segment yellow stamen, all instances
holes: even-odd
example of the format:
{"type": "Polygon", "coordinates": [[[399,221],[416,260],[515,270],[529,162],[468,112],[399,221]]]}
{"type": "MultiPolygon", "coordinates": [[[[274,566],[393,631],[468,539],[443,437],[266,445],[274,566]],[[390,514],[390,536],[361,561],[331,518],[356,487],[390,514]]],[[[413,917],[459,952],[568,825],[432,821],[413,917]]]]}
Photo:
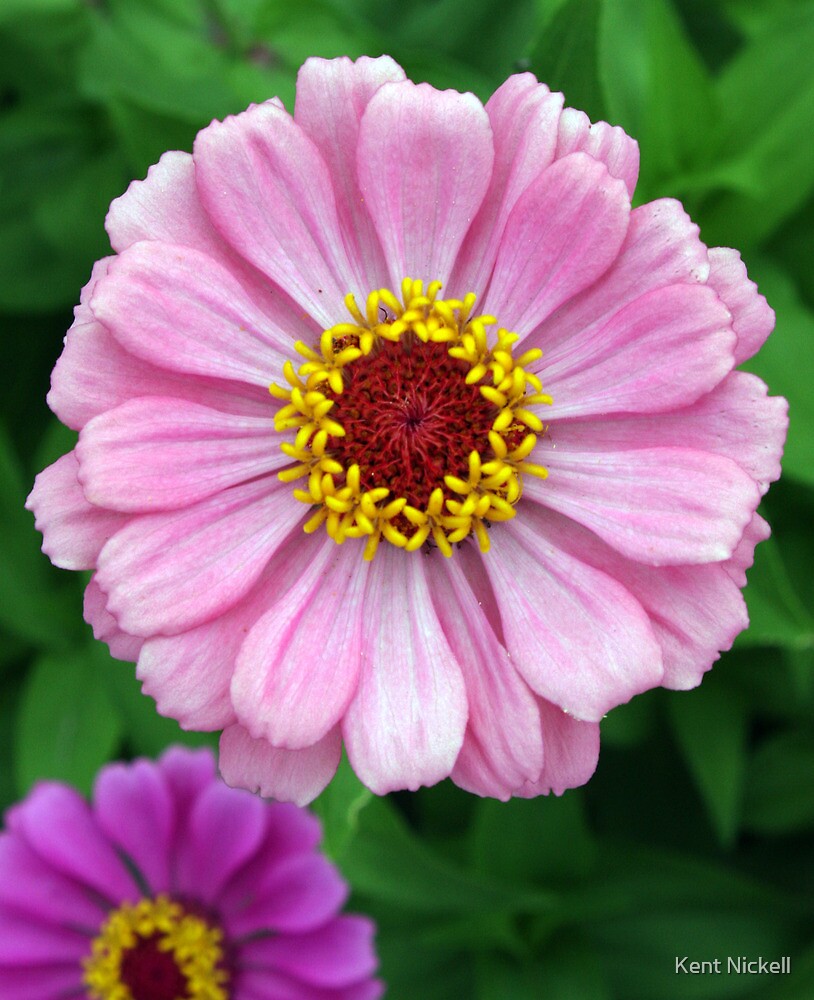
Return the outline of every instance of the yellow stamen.
{"type": "Polygon", "coordinates": [[[490,346],[486,328],[497,324],[496,317],[471,315],[477,297],[471,292],[462,299],[437,299],[442,284],[433,280],[425,291],[422,280],[403,279],[400,299],[389,289],[372,290],[361,309],[351,293],[343,300],[353,321],[340,323],[322,332],[318,350],[299,342],[294,347],[305,360],[297,371],[287,361],[282,372],[289,387],[270,385],[271,395],[285,403],[274,417],[277,431],[295,430],[294,441],[282,444],[283,452],[296,463],[278,474],[282,481],[306,480],[306,488],[295,488],[294,497],[315,509],[303,527],[309,534],[324,524],[330,537],[340,545],[348,538],[365,537],[364,559],[373,559],[381,540],[412,552],[431,540],[446,557],[452,555],[452,546],[473,533],[482,551],[489,551],[488,524],[512,518],[522,493],[522,474],[545,478],[546,468],[528,461],[544,428],[542,420],[528,407],[552,402],[543,392],[539,377],[525,367],[540,359],[541,351],[531,348],[515,358],[511,349],[519,335],[499,327],[490,346]],[[331,416],[336,400],[344,388],[344,370],[375,350],[378,343],[393,342],[412,336],[419,343],[444,344],[450,356],[469,365],[463,376],[496,411],[482,451],[473,450],[469,456],[467,474],[449,475],[431,492],[424,509],[416,508],[384,486],[371,489],[361,482],[359,465],[343,466],[332,452],[332,441],[346,436],[341,421],[331,416]]]}
{"type": "Polygon", "coordinates": [[[83,960],[84,972],[83,981],[91,1000],[133,1000],[132,993],[121,977],[122,964],[128,954],[146,940],[157,938],[157,950],[168,953],[187,982],[185,995],[191,1000],[228,1000],[229,995],[225,987],[229,977],[223,965],[222,932],[196,916],[186,913],[181,906],[163,894],[151,899],[143,899],[134,905],[127,903],[111,913],[91,946],[91,955],[83,960]]]}

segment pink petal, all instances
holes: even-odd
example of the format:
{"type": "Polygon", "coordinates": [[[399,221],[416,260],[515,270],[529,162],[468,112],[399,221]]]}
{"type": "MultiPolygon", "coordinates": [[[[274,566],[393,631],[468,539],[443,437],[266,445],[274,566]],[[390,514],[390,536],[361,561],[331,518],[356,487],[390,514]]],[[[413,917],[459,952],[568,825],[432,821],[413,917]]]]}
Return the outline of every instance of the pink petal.
{"type": "Polygon", "coordinates": [[[318,929],[333,917],[347,901],[349,889],[334,866],[323,856],[315,853],[290,856],[277,863],[270,863],[270,853],[262,849],[258,854],[259,862],[250,863],[224,891],[219,901],[219,908],[224,917],[227,932],[232,939],[255,934],[259,931],[271,931],[284,934],[299,933],[318,929]],[[248,882],[247,875],[253,876],[248,882]]]}
{"type": "Polygon", "coordinates": [[[430,597],[423,558],[383,544],[379,549],[369,571],[363,639],[365,652],[357,692],[349,707],[342,726],[349,760],[360,779],[378,795],[400,787],[414,790],[421,785],[431,785],[449,775],[462,745],[467,715],[466,694],[460,665],[445,637],[430,597]]]}
{"type": "Polygon", "coordinates": [[[551,165],[520,196],[507,220],[488,294],[479,308],[497,317],[502,326],[522,334],[529,333],[561,305],[596,281],[614,261],[625,238],[630,212],[629,196],[622,182],[610,176],[605,166],[582,153],[575,153],[551,165]]]}
{"type": "Polygon", "coordinates": [[[75,452],[71,451],[36,476],[33,489],[26,502],[26,508],[34,512],[36,529],[43,534],[43,551],[57,567],[67,569],[81,570],[94,568],[99,552],[108,540],[131,519],[123,515],[94,507],[86,499],[77,478],[79,467],[75,452]]]}
{"type": "Polygon", "coordinates": [[[617,581],[558,547],[555,531],[548,528],[544,515],[527,514],[492,531],[492,550],[485,562],[500,607],[507,647],[518,670],[536,693],[580,720],[597,721],[611,708],[660,683],[662,676],[661,654],[649,621],[640,603],[617,581]]]}
{"type": "Polygon", "coordinates": [[[222,615],[178,635],[152,637],[145,642],[138,664],[137,675],[143,682],[143,692],[154,698],[161,714],[177,719],[184,728],[199,730],[221,729],[237,721],[229,688],[240,648],[255,623],[284,592],[299,578],[301,564],[311,564],[313,550],[323,544],[335,545],[323,536],[307,536],[295,531],[270,560],[252,591],[222,615]]]}
{"type": "MultiPolygon", "coordinates": [[[[77,979],[81,977],[81,958],[89,952],[90,938],[77,930],[25,918],[16,913],[0,911],[0,971],[5,967],[41,967],[51,962],[61,964],[73,961],[78,968],[77,979]]],[[[17,999],[16,995],[5,995],[11,998],[17,999]]]]}
{"type": "Polygon", "coordinates": [[[545,482],[528,476],[524,484],[524,496],[564,514],[591,529],[615,549],[637,561],[653,565],[669,565],[720,561],[730,557],[759,501],[760,493],[751,478],[729,458],[687,448],[640,448],[620,451],[613,445],[603,448],[600,433],[589,451],[546,450],[545,454],[550,476],[545,482]]]}
{"type": "Polygon", "coordinates": [[[514,794],[519,797],[531,798],[541,794],[553,793],[560,796],[566,789],[579,787],[589,780],[595,771],[598,759],[600,742],[600,728],[598,724],[574,719],[555,705],[540,698],[538,702],[543,732],[544,766],[538,778],[515,790],[514,794]]]}
{"type": "Polygon", "coordinates": [[[69,1000],[73,998],[80,1000],[87,995],[81,981],[81,968],[80,961],[84,954],[89,954],[89,949],[85,948],[63,963],[42,965],[38,962],[34,965],[26,965],[16,968],[0,967],[0,995],[18,1000],[69,1000]]]}
{"type": "Polygon", "coordinates": [[[575,152],[584,152],[605,164],[610,174],[624,182],[630,197],[632,198],[638,177],[639,163],[639,144],[620,127],[610,125],[604,122],[591,123],[587,115],[572,108],[566,108],[559,118],[555,158],[559,159],[575,152]]]}
{"type": "Polygon", "coordinates": [[[235,873],[254,856],[264,839],[267,821],[264,803],[258,798],[214,780],[198,796],[189,815],[184,848],[178,854],[175,873],[176,890],[205,904],[212,905],[218,900],[221,891],[235,873]]]}
{"type": "Polygon", "coordinates": [[[555,421],[566,417],[619,412],[653,412],[674,409],[691,403],[718,384],[733,367],[734,335],[730,326],[731,317],[715,294],[705,286],[680,284],[656,289],[628,303],[602,327],[576,337],[547,353],[542,371],[546,389],[555,399],[545,415],[555,421]]]}
{"type": "Polygon", "coordinates": [[[117,659],[135,663],[143,646],[143,638],[131,636],[120,629],[115,619],[107,610],[107,599],[92,576],[85,590],[84,597],[83,616],[86,622],[91,625],[94,637],[98,640],[106,643],[112,656],[117,659]]]}
{"type": "Polygon", "coordinates": [[[450,283],[451,288],[461,295],[473,290],[481,296],[487,286],[508,216],[520,196],[554,158],[558,121],[563,105],[563,94],[553,94],[531,74],[511,76],[490,98],[486,106],[494,138],[495,161],[487,194],[461,248],[450,283]]]}
{"type": "Polygon", "coordinates": [[[757,483],[762,493],[780,476],[780,462],[787,425],[787,402],[781,397],[768,397],[766,385],[754,375],[733,371],[710,392],[689,406],[653,417],[649,414],[633,415],[616,415],[600,420],[560,421],[550,426],[538,453],[539,461],[546,465],[549,449],[565,452],[624,451],[631,449],[675,446],[714,453],[732,459],[757,483]]]}
{"type": "Polygon", "coordinates": [[[220,771],[225,782],[230,785],[247,789],[263,796],[303,806],[312,801],[327,785],[336,771],[341,756],[341,738],[338,726],[317,743],[305,749],[295,751],[276,748],[264,740],[254,740],[242,726],[232,724],[222,732],[220,743],[220,771]]]}
{"type": "Polygon", "coordinates": [[[359,263],[348,257],[336,208],[331,175],[314,143],[281,107],[269,101],[220,122],[215,122],[198,134],[194,146],[195,172],[200,199],[217,230],[243,257],[271,279],[321,325],[329,327],[344,317],[343,297],[350,291],[366,293],[359,263]]]}
{"type": "Polygon", "coordinates": [[[775,314],[753,282],[748,279],[745,266],[736,250],[725,248],[711,248],[709,252],[710,270],[708,285],[715,290],[729,310],[733,318],[733,328],[737,336],[737,343],[735,347],[735,362],[739,364],[751,357],[758,351],[774,328],[775,314]]]}
{"type": "Polygon", "coordinates": [[[230,489],[184,510],[138,516],[112,538],[99,555],[97,583],[108,596],[108,608],[123,630],[133,635],[178,634],[228,611],[251,589],[271,556],[302,518],[301,506],[293,499],[288,486],[267,478],[230,489]]]}
{"type": "Polygon", "coordinates": [[[754,551],[757,544],[769,538],[771,534],[770,525],[756,512],[745,530],[743,536],[733,552],[731,558],[721,565],[738,587],[744,587],[746,583],[746,571],[752,566],[754,559],[754,551]]]}
{"type": "Polygon", "coordinates": [[[111,764],[101,770],[94,785],[93,810],[96,821],[107,838],[131,859],[145,880],[152,894],[170,891],[170,851],[175,819],[175,810],[168,785],[160,769],[152,761],[138,760],[130,764],[111,764]]]}
{"type": "Polygon", "coordinates": [[[536,700],[514,667],[507,651],[497,638],[468,582],[476,575],[485,576],[480,556],[470,545],[457,551],[454,558],[437,564],[428,576],[436,610],[446,638],[463,672],[469,709],[469,716],[463,745],[451,774],[454,782],[469,791],[507,800],[515,788],[538,777],[543,766],[543,746],[536,700]]]}
{"type": "Polygon", "coordinates": [[[304,983],[285,974],[271,969],[254,970],[250,968],[239,971],[235,984],[240,1000],[268,1000],[272,997],[276,1000],[378,1000],[384,993],[384,987],[379,981],[371,980],[338,989],[323,988],[304,983]]]}
{"type": "Polygon", "coordinates": [[[74,789],[56,783],[44,782],[35,786],[24,803],[7,814],[7,829],[22,837],[39,857],[58,872],[87,885],[115,905],[124,900],[134,901],[139,898],[138,888],[114,849],[97,824],[88,805],[74,789]]]}
{"type": "Polygon", "coordinates": [[[187,374],[226,379],[265,387],[281,373],[286,356],[277,345],[286,339],[231,272],[206,255],[192,249],[153,242],[141,242],[128,249],[111,264],[107,276],[98,283],[91,300],[94,313],[128,351],[161,367],[187,374]]]}
{"type": "Polygon", "coordinates": [[[273,968],[316,986],[336,988],[349,985],[369,977],[375,970],[378,963],[373,947],[374,924],[363,916],[338,916],[326,925],[308,933],[260,938],[245,945],[242,949],[242,959],[248,964],[273,968]]]}
{"type": "Polygon", "coordinates": [[[174,806],[175,820],[171,852],[173,872],[175,868],[175,858],[187,851],[190,835],[189,828],[192,814],[199,799],[210,786],[217,782],[215,755],[210,749],[204,748],[193,750],[187,747],[176,745],[167,749],[158,760],[158,764],[170,790],[174,806]]]}
{"type": "Polygon", "coordinates": [[[588,338],[610,318],[628,303],[654,289],[678,283],[705,283],[709,273],[708,251],[698,238],[698,229],[676,200],[662,199],[632,210],[628,231],[617,258],[601,279],[559,309],[524,341],[524,346],[543,348],[547,359],[555,349],[577,337],[588,338]]]}
{"type": "Polygon", "coordinates": [[[371,98],[361,122],[357,156],[359,185],[381,241],[389,267],[392,286],[398,290],[404,277],[446,283],[467,231],[488,187],[493,161],[492,135],[485,109],[473,95],[450,91],[438,92],[428,85],[404,82],[384,84],[371,98]]]}
{"type": "Polygon", "coordinates": [[[330,170],[337,202],[338,220],[345,240],[355,258],[361,261],[370,290],[387,283],[388,275],[383,252],[358,184],[356,165],[356,150],[361,118],[371,97],[383,83],[405,79],[404,71],[388,55],[374,59],[364,56],[354,62],[346,57],[331,60],[311,58],[306,61],[298,73],[294,119],[316,145],[330,170]]]}
{"type": "Polygon", "coordinates": [[[185,507],[231,486],[262,476],[291,462],[280,450],[272,416],[251,417],[228,414],[190,402],[163,397],[133,399],[93,419],[82,431],[76,453],[80,463],[79,476],[86,497],[96,505],[122,511],[139,512],[185,507]]]}
{"type": "Polygon", "coordinates": [[[2,834],[0,838],[0,910],[14,909],[22,921],[24,913],[39,922],[58,924],[64,926],[87,927],[92,934],[104,918],[106,911],[93,892],[85,885],[61,873],[37,855],[22,837],[12,834],[2,834]]]}
{"type": "Polygon", "coordinates": [[[368,566],[361,561],[357,545],[339,546],[326,537],[322,546],[301,569],[299,578],[251,629],[241,648],[231,686],[232,702],[240,722],[252,736],[290,750],[304,749],[319,741],[339,721],[355,691],[363,653],[362,634],[365,611],[364,595],[368,566]]]}

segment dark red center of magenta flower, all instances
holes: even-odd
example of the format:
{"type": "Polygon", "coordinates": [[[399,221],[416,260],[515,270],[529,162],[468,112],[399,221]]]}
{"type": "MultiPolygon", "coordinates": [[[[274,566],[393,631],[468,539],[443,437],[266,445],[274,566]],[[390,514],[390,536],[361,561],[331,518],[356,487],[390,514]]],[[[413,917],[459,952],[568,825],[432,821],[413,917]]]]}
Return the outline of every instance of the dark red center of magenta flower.
{"type": "Polygon", "coordinates": [[[413,336],[404,336],[397,342],[381,341],[371,354],[349,364],[343,369],[345,382],[342,394],[325,393],[336,401],[330,416],[344,426],[345,437],[330,439],[329,452],[347,468],[358,463],[364,488],[388,487],[392,498],[405,497],[411,505],[423,510],[435,488],[444,485],[444,474],[468,479],[468,457],[474,449],[485,459],[492,453],[487,438],[497,411],[495,406],[481,395],[477,386],[464,382],[470,366],[450,356],[444,343],[423,343],[413,336]]]}
{"type": "Polygon", "coordinates": [[[129,988],[134,1000],[188,1000],[187,977],[179,969],[171,952],[159,950],[158,944],[162,936],[157,934],[140,940],[134,948],[125,952],[120,965],[120,981],[129,988]]]}

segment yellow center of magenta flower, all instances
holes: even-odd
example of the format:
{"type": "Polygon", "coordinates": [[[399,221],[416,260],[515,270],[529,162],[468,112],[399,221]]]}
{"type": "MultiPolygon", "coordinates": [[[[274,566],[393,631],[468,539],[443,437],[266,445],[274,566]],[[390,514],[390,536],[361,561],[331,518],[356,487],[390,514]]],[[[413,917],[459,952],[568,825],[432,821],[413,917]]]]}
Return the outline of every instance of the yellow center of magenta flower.
{"type": "Polygon", "coordinates": [[[551,403],[537,376],[525,368],[542,355],[534,348],[515,358],[511,349],[519,336],[500,327],[491,338],[486,329],[497,325],[496,317],[472,314],[476,296],[471,292],[462,300],[437,298],[442,285],[434,281],[425,292],[421,281],[403,280],[401,302],[388,288],[370,292],[363,315],[351,293],[344,298],[352,320],[324,330],[317,349],[298,341],[294,347],[305,360],[296,371],[290,360],[283,368],[287,386],[270,385],[270,394],[285,402],[274,419],[277,431],[295,430],[295,439],[280,446],[296,464],[278,474],[283,482],[307,481],[293,496],[315,509],[303,528],[310,534],[324,524],[333,541],[365,537],[364,559],[372,560],[382,539],[409,552],[431,544],[450,557],[454,545],[474,533],[483,552],[489,549],[488,525],[512,518],[521,495],[523,473],[545,478],[548,470],[527,460],[544,428],[531,406],[551,403]]]}
{"type": "Polygon", "coordinates": [[[162,894],[153,899],[142,899],[135,905],[126,903],[111,913],[92,944],[91,955],[84,960],[84,983],[91,1000],[230,1000],[225,986],[230,976],[225,968],[221,931],[200,917],[185,911],[182,906],[162,894]]]}

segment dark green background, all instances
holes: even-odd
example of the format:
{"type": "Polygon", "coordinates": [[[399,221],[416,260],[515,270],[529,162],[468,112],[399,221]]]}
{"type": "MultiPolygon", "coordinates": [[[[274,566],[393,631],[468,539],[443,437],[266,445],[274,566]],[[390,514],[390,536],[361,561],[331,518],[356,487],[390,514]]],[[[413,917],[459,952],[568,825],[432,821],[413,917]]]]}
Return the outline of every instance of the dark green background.
{"type": "Polygon", "coordinates": [[[112,661],[81,621],[81,578],[51,569],[22,504],[35,472],[71,446],[71,435],[49,415],[44,402],[49,374],[92,262],[109,251],[102,224],[107,205],[168,148],[189,149],[196,131],[211,120],[277,94],[292,108],[296,68],[305,57],[391,53],[414,79],[488,96],[511,71],[528,68],[594,117],[622,125],[641,142],[642,168],[637,201],[665,195],[681,197],[710,245],[735,245],[777,312],[777,331],[751,367],[790,400],[792,421],[783,475],[764,505],[775,536],[759,547],[747,594],[753,624],[696,692],[652,692],[613,712],[603,724],[603,749],[597,774],[585,789],[554,798],[503,804],[475,799],[446,783],[417,794],[373,799],[345,767],[317,805],[326,825],[327,846],[354,885],[354,904],[379,919],[382,968],[393,1000],[537,1000],[738,997],[770,1000],[814,998],[814,680],[812,582],[814,264],[814,3],[774,0],[119,0],[3,0],[0,4],[0,307],[6,378],[0,401],[0,510],[6,530],[0,556],[0,806],[23,796],[37,777],[60,777],[87,791],[98,766],[117,755],[156,754],[171,740],[211,741],[183,734],[139,694],[131,665],[112,661]],[[703,960],[738,956],[793,959],[791,977],[676,976],[675,957],[703,960]]]}

